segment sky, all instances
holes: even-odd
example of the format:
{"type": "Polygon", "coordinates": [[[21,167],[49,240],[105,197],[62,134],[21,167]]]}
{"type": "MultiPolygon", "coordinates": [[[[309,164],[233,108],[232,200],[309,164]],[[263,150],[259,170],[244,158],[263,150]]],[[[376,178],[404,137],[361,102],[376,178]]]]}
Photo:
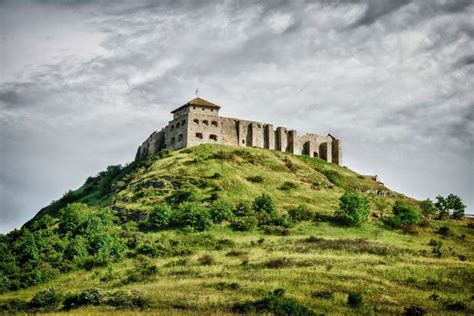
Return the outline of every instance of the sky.
{"type": "Polygon", "coordinates": [[[453,193],[460,195],[472,214],[474,206],[474,147],[474,0],[345,0],[163,1],[53,1],[0,1],[0,234],[19,227],[52,201],[58,199],[68,190],[80,187],[87,177],[95,175],[110,165],[133,161],[137,148],[154,130],[161,129],[171,118],[170,111],[192,99],[197,88],[201,97],[221,106],[221,115],[259,121],[298,130],[299,135],[308,132],[334,135],[342,140],[344,165],[362,174],[378,174],[389,188],[415,198],[422,199],[453,193]]]}

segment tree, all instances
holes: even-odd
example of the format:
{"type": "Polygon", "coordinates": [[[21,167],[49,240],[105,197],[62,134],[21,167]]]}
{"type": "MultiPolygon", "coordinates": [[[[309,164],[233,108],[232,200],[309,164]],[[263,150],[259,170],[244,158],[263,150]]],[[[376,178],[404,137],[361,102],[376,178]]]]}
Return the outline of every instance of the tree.
{"type": "Polygon", "coordinates": [[[83,203],[72,203],[60,210],[60,219],[59,228],[62,233],[66,233],[68,232],[75,233],[77,229],[80,225],[84,223],[87,218],[87,215],[91,213],[89,206],[83,203]]]}
{"type": "Polygon", "coordinates": [[[149,224],[151,229],[156,230],[163,230],[168,228],[170,224],[171,218],[173,214],[170,206],[166,204],[160,204],[155,207],[151,213],[148,218],[148,222],[149,224]]]}
{"type": "Polygon", "coordinates": [[[386,212],[390,204],[388,200],[382,197],[376,196],[378,197],[374,197],[372,200],[373,205],[379,213],[381,218],[383,219],[386,212]]]}
{"type": "Polygon", "coordinates": [[[185,202],[180,205],[178,210],[172,220],[172,226],[179,228],[190,228],[197,231],[204,231],[209,229],[212,227],[213,223],[208,211],[207,208],[203,207],[191,202],[185,202]]]}
{"type": "Polygon", "coordinates": [[[459,196],[452,194],[450,194],[445,198],[439,195],[436,197],[437,201],[436,201],[435,205],[438,210],[438,214],[437,219],[446,219],[451,212],[452,218],[456,219],[460,219],[464,217],[464,212],[466,207],[459,196]]]}
{"type": "Polygon", "coordinates": [[[368,220],[369,211],[367,198],[364,196],[355,192],[346,192],[340,197],[340,201],[339,208],[335,214],[336,219],[343,224],[349,226],[360,226],[368,220]]]}
{"type": "Polygon", "coordinates": [[[253,209],[254,209],[256,213],[263,213],[272,214],[276,212],[276,208],[274,203],[273,200],[270,195],[263,193],[263,194],[259,196],[254,200],[253,205],[253,209]]]}
{"type": "Polygon", "coordinates": [[[432,216],[436,215],[437,209],[433,201],[428,198],[428,199],[421,201],[419,205],[422,212],[423,216],[425,220],[429,220],[432,216]]]}

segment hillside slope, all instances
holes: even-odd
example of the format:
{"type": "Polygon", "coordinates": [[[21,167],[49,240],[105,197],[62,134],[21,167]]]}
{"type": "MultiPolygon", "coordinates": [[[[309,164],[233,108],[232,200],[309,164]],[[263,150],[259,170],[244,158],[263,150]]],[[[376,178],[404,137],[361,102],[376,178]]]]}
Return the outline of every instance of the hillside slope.
{"type": "Polygon", "coordinates": [[[333,215],[344,191],[357,191],[371,199],[380,199],[391,205],[397,199],[416,206],[416,202],[348,169],[316,159],[254,148],[237,148],[215,145],[202,145],[136,162],[124,167],[112,166],[97,176],[89,178],[81,188],[67,193],[60,199],[42,210],[20,230],[0,238],[0,312],[31,311],[49,311],[69,308],[71,313],[111,313],[136,309],[150,310],[166,315],[176,313],[225,313],[298,311],[302,314],[393,314],[416,308],[435,313],[473,313],[472,293],[474,289],[473,240],[473,225],[466,220],[439,220],[404,231],[388,227],[375,209],[368,223],[360,227],[344,227],[334,221],[333,215]],[[264,193],[272,198],[278,214],[248,231],[235,230],[247,224],[245,202],[252,203],[264,193]],[[231,205],[240,221],[216,221],[215,206],[231,205]],[[149,221],[149,215],[165,204],[170,204],[171,218],[167,227],[157,227],[167,220],[149,221]],[[311,217],[297,219],[287,216],[300,204],[311,217]],[[204,214],[213,213],[213,224],[204,214]],[[52,288],[58,291],[40,292],[52,288]],[[356,304],[360,294],[362,303],[356,304]],[[350,293],[352,305],[347,302],[350,293]]]}

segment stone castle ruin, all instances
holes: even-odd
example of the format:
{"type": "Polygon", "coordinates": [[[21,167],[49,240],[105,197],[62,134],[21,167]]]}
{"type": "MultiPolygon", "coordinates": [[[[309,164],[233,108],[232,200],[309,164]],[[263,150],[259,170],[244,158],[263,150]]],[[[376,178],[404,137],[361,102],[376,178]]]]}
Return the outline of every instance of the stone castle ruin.
{"type": "Polygon", "coordinates": [[[202,144],[220,144],[239,147],[251,146],[291,153],[297,155],[307,155],[313,157],[318,157],[326,161],[341,165],[342,161],[341,141],[330,134],[326,136],[311,134],[297,136],[296,130],[289,130],[284,127],[278,127],[274,130],[273,125],[259,122],[223,117],[219,116],[220,107],[210,102],[200,98],[196,98],[171,112],[174,119],[164,128],[151,134],[147,140],[137,149],[136,160],[164,149],[177,150],[202,144]]]}

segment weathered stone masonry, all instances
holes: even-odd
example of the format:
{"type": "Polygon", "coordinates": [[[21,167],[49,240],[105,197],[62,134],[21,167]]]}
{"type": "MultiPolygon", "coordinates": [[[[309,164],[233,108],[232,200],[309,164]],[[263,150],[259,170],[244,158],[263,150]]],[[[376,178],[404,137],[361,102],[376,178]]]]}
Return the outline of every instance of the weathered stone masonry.
{"type": "Polygon", "coordinates": [[[306,134],[298,137],[296,130],[289,130],[284,127],[278,127],[274,129],[272,124],[266,124],[259,122],[223,117],[219,116],[220,107],[200,98],[196,98],[173,111],[173,120],[160,131],[156,131],[138,148],[136,159],[140,159],[148,155],[153,154],[163,149],[169,149],[176,150],[201,144],[212,143],[241,147],[252,146],[292,153],[298,155],[307,155],[313,157],[318,157],[326,161],[341,165],[342,161],[341,141],[330,134],[324,136],[313,134],[306,134]]]}

